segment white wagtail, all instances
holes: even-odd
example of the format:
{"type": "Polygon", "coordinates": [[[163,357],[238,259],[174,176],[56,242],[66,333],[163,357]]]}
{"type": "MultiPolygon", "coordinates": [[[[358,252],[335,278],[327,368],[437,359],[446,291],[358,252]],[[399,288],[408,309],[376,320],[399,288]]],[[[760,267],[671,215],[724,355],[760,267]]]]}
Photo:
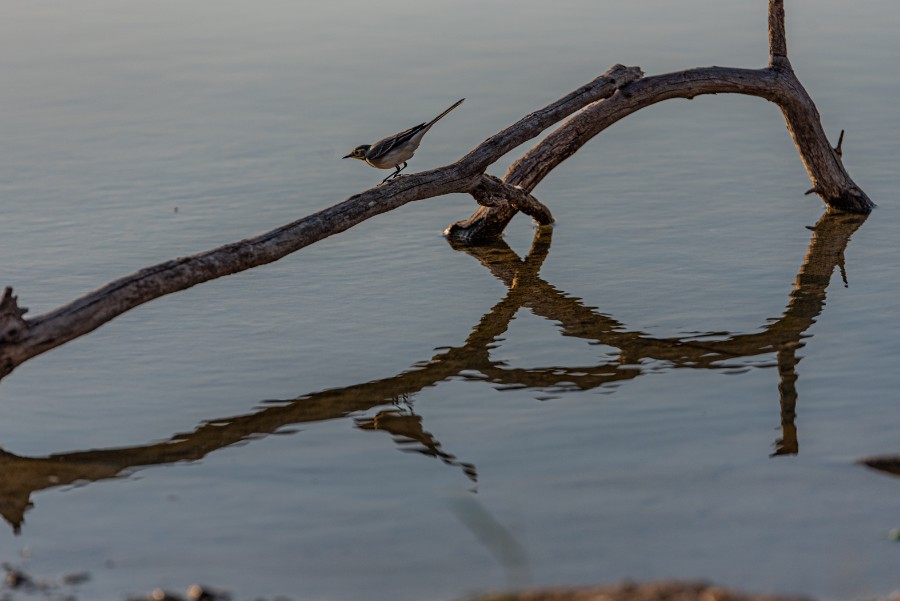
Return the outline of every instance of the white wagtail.
{"type": "Polygon", "coordinates": [[[462,98],[431,121],[411,128],[383,139],[371,145],[361,145],[357,147],[350,153],[342,158],[353,158],[364,161],[373,167],[381,169],[389,169],[393,168],[397,169],[382,181],[383,183],[397,176],[407,165],[407,161],[413,156],[426,132],[438,121],[462,103],[466,99],[462,98]]]}

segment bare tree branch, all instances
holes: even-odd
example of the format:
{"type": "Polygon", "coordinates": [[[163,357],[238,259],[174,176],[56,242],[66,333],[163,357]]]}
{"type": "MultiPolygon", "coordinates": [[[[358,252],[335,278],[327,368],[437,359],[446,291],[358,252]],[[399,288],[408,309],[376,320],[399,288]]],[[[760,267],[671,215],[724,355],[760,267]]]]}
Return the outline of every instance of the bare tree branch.
{"type": "Polygon", "coordinates": [[[785,16],[783,0],[769,0],[768,17],[768,26],[770,53],[770,67],[790,66],[787,60],[787,49],[785,27],[785,16]]]}
{"type": "Polygon", "coordinates": [[[617,65],[599,77],[492,136],[456,162],[440,168],[398,178],[351,197],[335,205],[267,233],[209,251],[159,264],[122,278],[46,314],[24,320],[10,289],[0,306],[0,378],[30,358],[87,333],[142,303],[207,281],[272,262],[313,243],[346,230],[370,218],[411,202],[451,193],[470,193],[481,205],[473,216],[448,228],[446,235],[472,244],[496,240],[519,209],[544,224],[553,221],[549,209],[530,194],[541,180],[594,136],[621,119],[645,107],[670,98],[691,98],[706,94],[731,93],[757,96],[779,105],[810,179],[813,189],[831,210],[868,214],[874,205],[843,168],[841,143],[832,149],[824,132],[817,109],[793,71],[787,57],[783,0],[769,0],[770,66],[758,70],[716,67],[701,68],[643,78],[640,68],[617,65]],[[558,122],[572,117],[513,164],[502,181],[484,172],[501,157],[558,122]]]}
{"type": "MultiPolygon", "coordinates": [[[[505,182],[531,192],[546,175],[601,131],[634,112],[662,101],[675,98],[691,99],[700,95],[728,93],[758,96],[779,106],[813,186],[806,194],[817,193],[831,210],[867,214],[876,206],[855,183],[843,167],[841,141],[835,149],[829,145],[815,104],[795,75],[787,56],[783,0],[770,0],[768,18],[770,61],[769,68],[755,70],[718,67],[700,68],[644,78],[623,88],[608,100],[592,105],[568,121],[511,166],[504,178],[505,182]]],[[[486,242],[499,236],[517,211],[513,205],[482,206],[468,219],[452,224],[445,230],[445,234],[473,244],[486,242]]]]}
{"type": "MultiPolygon", "coordinates": [[[[6,334],[0,340],[0,378],[26,360],[89,332],[140,304],[218,278],[272,262],[325,238],[342,232],[368,219],[414,201],[451,193],[468,193],[485,183],[484,170],[514,148],[535,137],[547,128],[589,104],[613,94],[618,88],[643,76],[639,68],[616,65],[600,76],[549,105],[524,117],[514,124],[484,141],[457,162],[437,169],[398,178],[351,197],[338,204],[261,235],[191,256],[175,259],[142,270],[114,281],[51,312],[26,320],[11,313],[0,312],[0,334],[16,332],[16,340],[6,334]]],[[[549,211],[534,198],[498,181],[487,183],[496,195],[506,198],[549,218],[549,211]]]]}

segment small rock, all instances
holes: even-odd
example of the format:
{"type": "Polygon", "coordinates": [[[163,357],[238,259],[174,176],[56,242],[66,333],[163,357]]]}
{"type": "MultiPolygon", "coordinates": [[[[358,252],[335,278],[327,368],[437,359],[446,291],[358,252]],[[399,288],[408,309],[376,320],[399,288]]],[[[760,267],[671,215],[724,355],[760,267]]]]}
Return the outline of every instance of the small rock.
{"type": "Polygon", "coordinates": [[[230,595],[226,592],[205,587],[198,584],[192,584],[187,591],[187,599],[190,601],[229,601],[230,595]]]}
{"type": "Polygon", "coordinates": [[[7,586],[12,589],[16,589],[20,588],[29,587],[33,585],[31,578],[23,572],[9,566],[5,565],[6,574],[5,578],[7,586]]]}
{"type": "Polygon", "coordinates": [[[90,580],[92,578],[88,572],[78,572],[76,573],[67,574],[62,577],[61,582],[65,585],[71,586],[75,586],[81,584],[90,580]]]}
{"type": "Polygon", "coordinates": [[[159,587],[151,592],[149,599],[152,601],[185,601],[179,595],[164,590],[159,587]]]}

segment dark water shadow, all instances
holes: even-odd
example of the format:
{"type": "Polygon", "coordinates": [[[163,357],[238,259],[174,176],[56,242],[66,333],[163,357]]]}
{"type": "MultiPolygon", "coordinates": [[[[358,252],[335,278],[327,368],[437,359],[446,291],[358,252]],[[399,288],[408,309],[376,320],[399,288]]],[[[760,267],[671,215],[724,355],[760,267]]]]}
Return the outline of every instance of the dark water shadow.
{"type": "Polygon", "coordinates": [[[857,462],[882,473],[894,476],[900,476],[900,455],[882,455],[880,456],[874,456],[861,459],[857,462]]]}
{"type": "Polygon", "coordinates": [[[299,424],[352,417],[360,430],[387,432],[402,449],[435,458],[448,465],[460,468],[469,479],[477,483],[477,469],[443,448],[437,438],[423,426],[423,418],[415,413],[412,400],[419,391],[453,378],[490,383],[499,388],[528,388],[552,391],[597,389],[633,379],[646,373],[640,365],[647,360],[660,361],[673,368],[726,369],[736,360],[774,354],[779,378],[781,437],[776,441],[773,455],[797,454],[799,449],[796,425],[798,348],[824,307],[827,287],[837,266],[846,280],[843,255],[850,238],[866,217],[851,215],[825,214],[815,226],[805,259],[799,270],[784,313],[757,332],[746,334],[711,333],[686,337],[656,338],[632,329],[553,287],[538,275],[551,248],[552,228],[537,229],[532,246],[524,260],[502,242],[489,247],[453,247],[472,256],[508,288],[506,296],[480,319],[461,346],[444,348],[440,353],[402,373],[383,379],[304,395],[293,399],[264,401],[262,408],[251,413],[206,421],[191,432],[173,435],[169,440],[133,447],[69,452],[40,457],[23,457],[0,450],[0,514],[18,533],[35,491],[120,477],[147,466],[199,460],[213,451],[262,436],[292,432],[286,428],[299,424]],[[521,308],[559,324],[562,334],[619,349],[618,355],[596,365],[521,369],[491,359],[490,352],[521,308]],[[376,410],[374,417],[357,417],[376,410]]]}

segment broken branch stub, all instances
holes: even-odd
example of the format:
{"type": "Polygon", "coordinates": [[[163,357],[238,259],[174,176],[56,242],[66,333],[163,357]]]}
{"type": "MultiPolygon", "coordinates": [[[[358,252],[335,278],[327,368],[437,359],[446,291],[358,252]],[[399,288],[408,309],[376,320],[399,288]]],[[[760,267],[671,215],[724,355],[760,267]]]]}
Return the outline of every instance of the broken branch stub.
{"type": "Polygon", "coordinates": [[[23,317],[28,309],[19,307],[17,303],[17,297],[13,295],[13,289],[10,287],[6,287],[2,299],[0,299],[0,344],[11,343],[18,342],[27,332],[28,328],[28,324],[23,317]]]}

